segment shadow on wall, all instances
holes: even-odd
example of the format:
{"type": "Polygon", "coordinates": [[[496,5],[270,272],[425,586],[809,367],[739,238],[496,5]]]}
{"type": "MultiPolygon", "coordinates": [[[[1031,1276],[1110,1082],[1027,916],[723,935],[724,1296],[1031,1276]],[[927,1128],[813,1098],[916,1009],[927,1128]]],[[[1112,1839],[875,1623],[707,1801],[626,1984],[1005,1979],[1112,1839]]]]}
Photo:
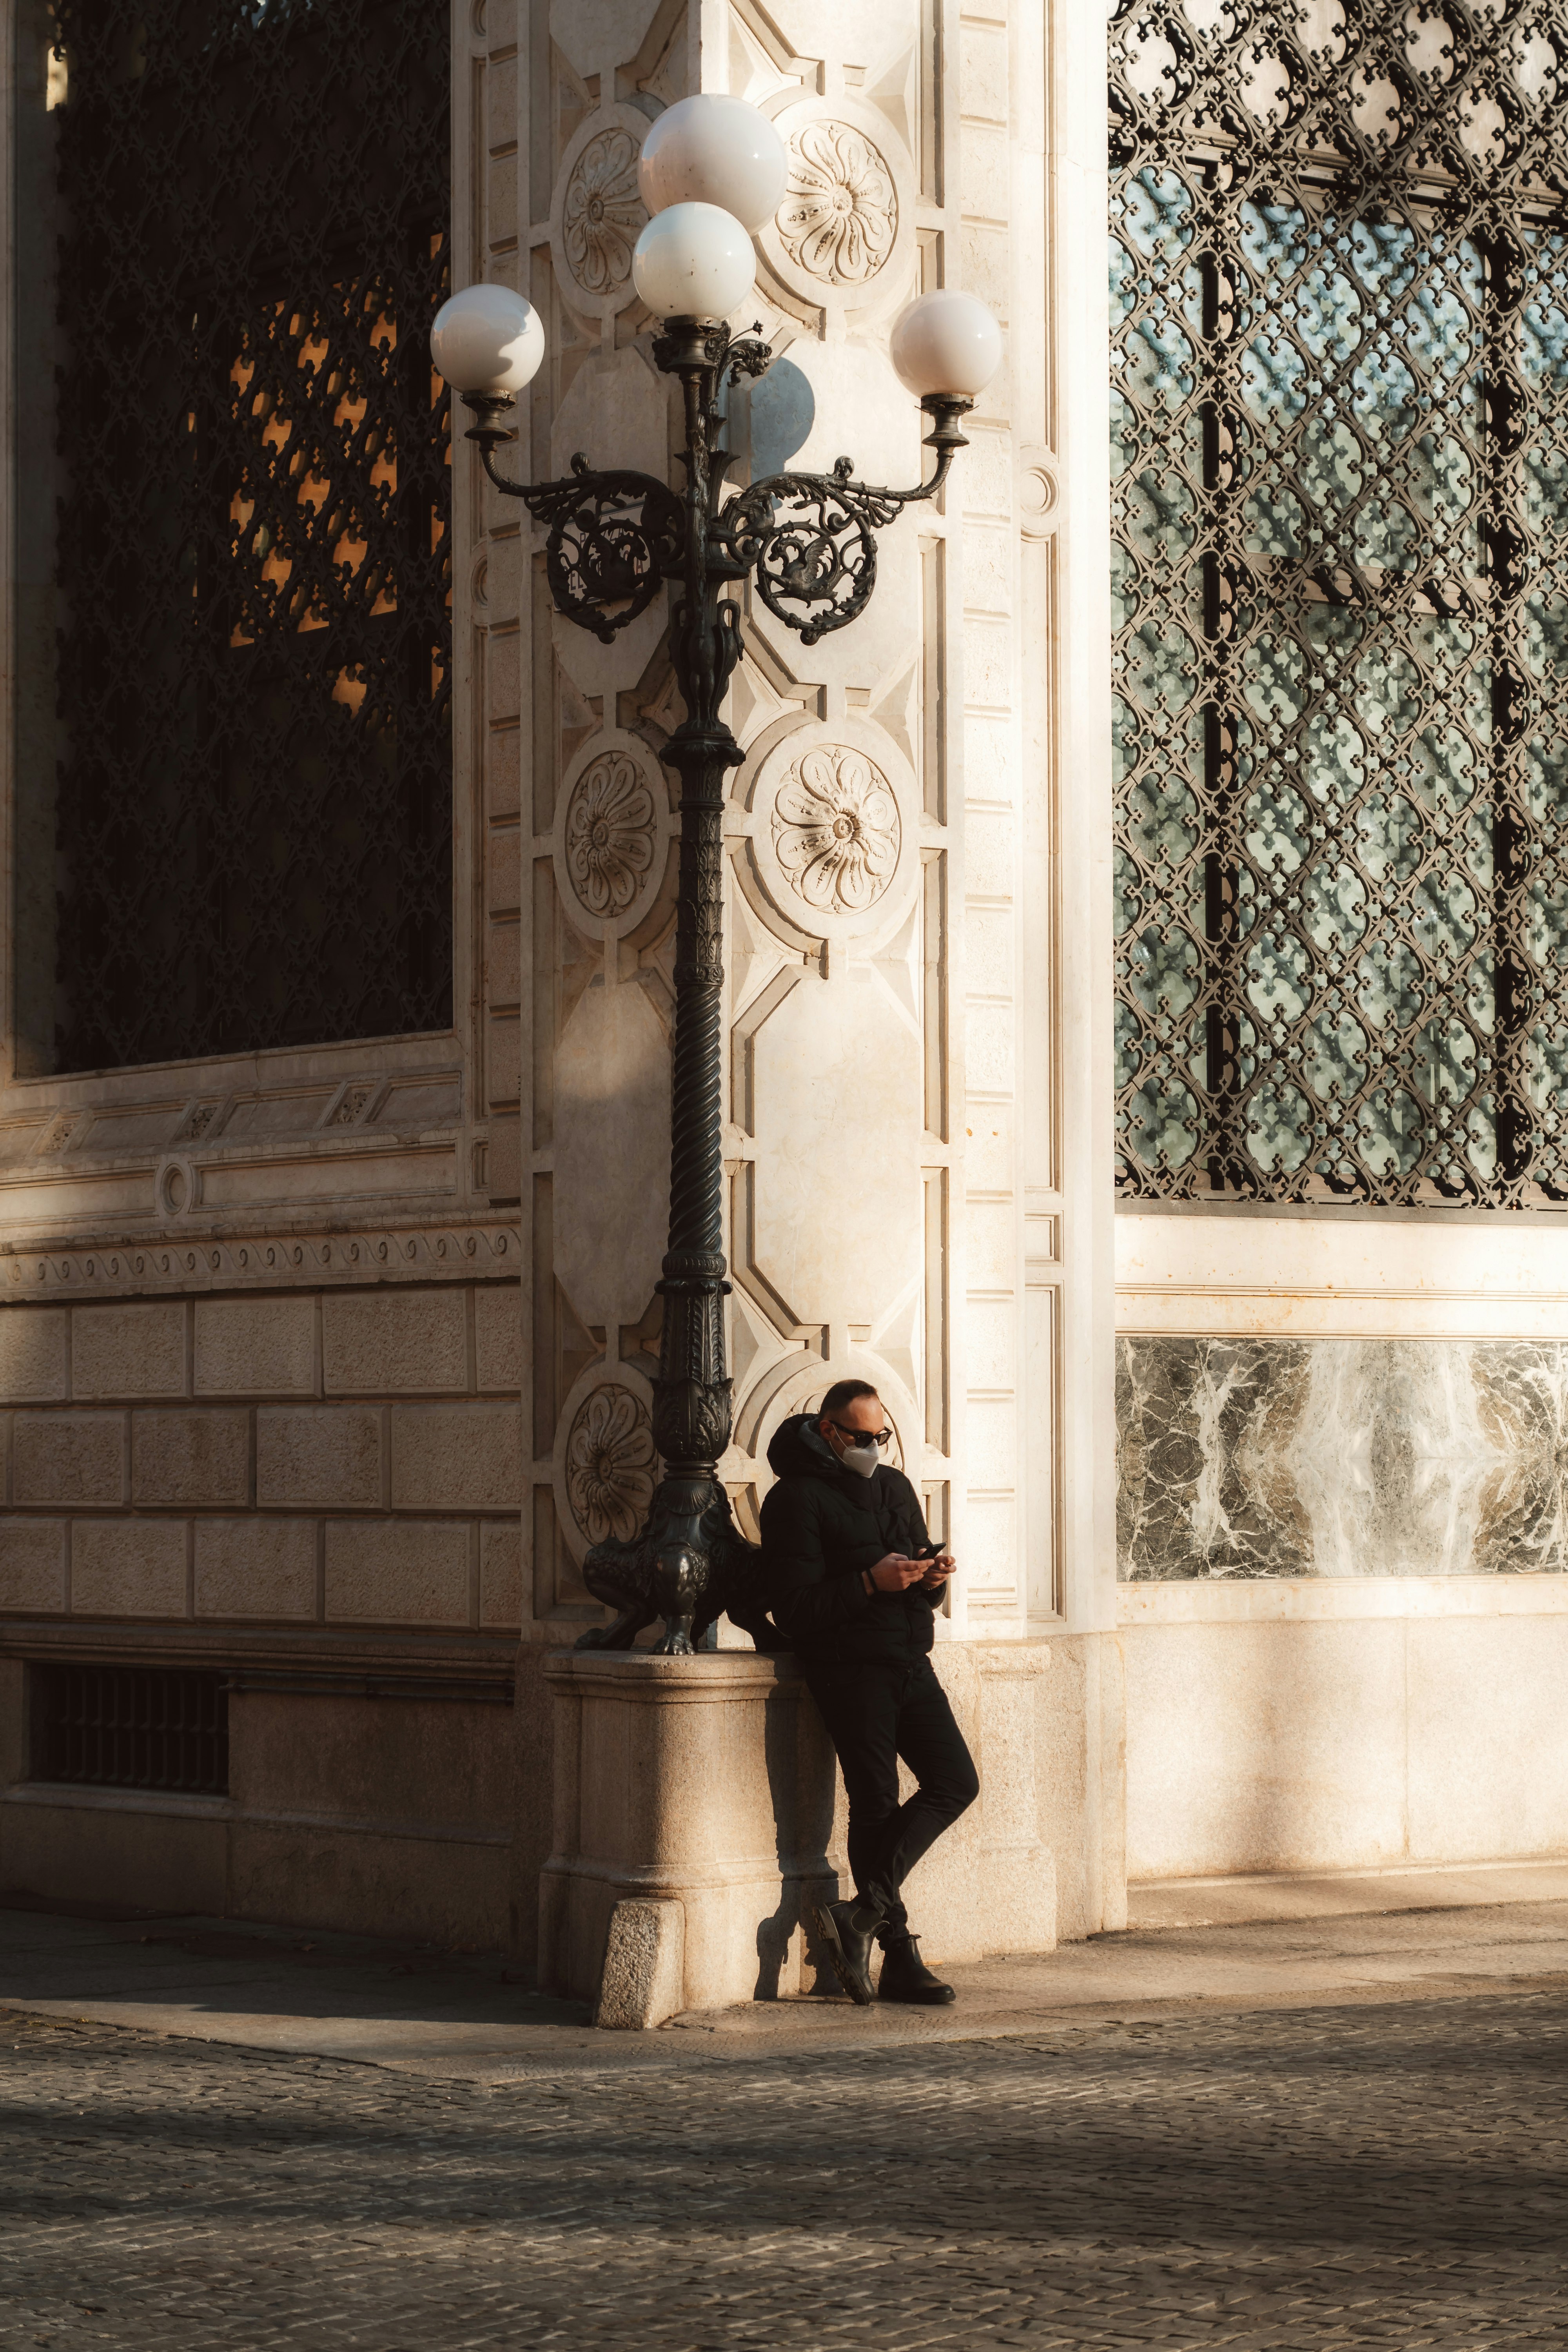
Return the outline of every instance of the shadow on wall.
{"type": "Polygon", "coordinates": [[[772,1806],[781,1884],[778,1908],[756,1930],[758,1973],[752,1998],[768,2001],[795,1991],[837,1992],[837,1981],[817,1948],[817,1938],[804,1929],[805,1906],[814,1892],[837,1896],[837,1877],[826,1852],[834,1828],[836,1763],[814,1701],[802,1685],[797,1696],[776,1695],[764,1709],[764,1759],[772,1806]],[[794,1943],[798,1930],[805,1935],[804,1956],[794,1943]]]}

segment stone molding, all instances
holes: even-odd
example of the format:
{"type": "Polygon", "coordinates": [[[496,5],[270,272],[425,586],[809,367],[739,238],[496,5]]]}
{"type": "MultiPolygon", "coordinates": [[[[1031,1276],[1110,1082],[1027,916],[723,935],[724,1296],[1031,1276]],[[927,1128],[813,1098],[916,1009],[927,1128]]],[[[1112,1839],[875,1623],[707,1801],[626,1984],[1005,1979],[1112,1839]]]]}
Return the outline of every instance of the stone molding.
{"type": "Polygon", "coordinates": [[[349,1234],[335,1232],[128,1244],[60,1249],[19,1246],[0,1250],[0,1299],[16,1301],[74,1297],[124,1297],[251,1287],[270,1288],[373,1283],[518,1279],[521,1271],[521,1252],[516,1221],[498,1219],[349,1234]]]}

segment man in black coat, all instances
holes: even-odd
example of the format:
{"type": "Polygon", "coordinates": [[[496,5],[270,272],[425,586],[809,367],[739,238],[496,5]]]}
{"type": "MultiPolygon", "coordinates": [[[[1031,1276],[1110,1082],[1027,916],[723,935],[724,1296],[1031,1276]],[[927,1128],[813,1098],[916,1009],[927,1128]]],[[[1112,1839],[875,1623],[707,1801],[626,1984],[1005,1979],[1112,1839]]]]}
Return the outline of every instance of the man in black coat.
{"type": "Polygon", "coordinates": [[[849,1802],[848,1849],[855,1896],[812,1907],[832,1964],[846,1990],[862,2005],[874,1998],[869,1966],[873,1939],[883,1945],[880,1999],[945,2003],[955,1997],[921,1962],[899,1890],[915,1864],[979,1793],[975,1768],[931,1663],[933,1611],[956,1562],[928,1538],[919,1500],[909,1479],[879,1458],[891,1436],[878,1393],[867,1382],[844,1381],[828,1389],[819,1413],[797,1415],[782,1425],[768,1451],[777,1479],[761,1511],[764,1584],[774,1622],[790,1639],[838,1755],[849,1802]],[[897,1766],[900,1756],[918,1778],[917,1792],[900,1805],[897,1766]]]}

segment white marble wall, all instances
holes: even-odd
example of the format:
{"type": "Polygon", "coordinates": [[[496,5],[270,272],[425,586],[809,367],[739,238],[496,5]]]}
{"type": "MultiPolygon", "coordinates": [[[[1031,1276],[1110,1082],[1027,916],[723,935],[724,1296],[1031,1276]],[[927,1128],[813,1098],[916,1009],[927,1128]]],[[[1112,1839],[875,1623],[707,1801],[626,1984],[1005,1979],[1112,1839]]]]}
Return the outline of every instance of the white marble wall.
{"type": "Polygon", "coordinates": [[[1125,1580],[1258,1577],[1419,1577],[1557,1572],[1566,1570],[1564,1470],[1568,1432],[1568,1348],[1559,1342],[1391,1339],[1140,1339],[1120,1342],[1120,1570],[1125,1580]]]}

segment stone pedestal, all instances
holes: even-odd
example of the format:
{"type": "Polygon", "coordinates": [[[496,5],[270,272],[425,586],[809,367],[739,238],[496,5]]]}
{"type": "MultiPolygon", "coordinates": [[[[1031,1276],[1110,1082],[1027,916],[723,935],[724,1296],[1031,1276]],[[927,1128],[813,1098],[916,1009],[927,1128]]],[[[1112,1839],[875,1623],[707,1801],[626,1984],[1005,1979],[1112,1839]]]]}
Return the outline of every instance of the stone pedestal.
{"type": "MultiPolygon", "coordinates": [[[[826,1850],[834,1818],[835,1768],[831,1748],[793,1662],[728,1651],[682,1657],[569,1652],[551,1656],[544,1666],[554,1706],[554,1849],[541,1878],[540,1979],[548,1989],[598,2000],[613,1916],[619,1904],[679,1905],[681,1918],[647,1916],[638,1935],[616,1938],[647,1961],[649,2008],[708,2008],[809,1989],[800,1923],[803,1905],[813,1885],[837,1892],[826,1850]],[[670,1944],[678,1929],[682,1948],[679,2000],[654,1995],[652,1983],[671,1984],[670,1944]]],[[[630,2015],[637,2003],[616,1984],[617,2022],[658,2023],[658,2015],[630,2015]]]]}
{"type": "MultiPolygon", "coordinates": [[[[540,1978],[545,1988],[595,2001],[602,2023],[647,2027],[678,2011],[835,1988],[801,1929],[803,1909],[813,1890],[847,1891],[843,1791],[827,1737],[794,1662],[729,1651],[689,1657],[562,1652],[544,1662],[554,1710],[554,1846],[540,1882],[540,1978]]],[[[1054,1858],[1040,1838],[1036,1759],[1048,1643],[943,1643],[933,1658],[981,1770],[982,1797],[909,1880],[911,1921],[939,1967],[1004,1951],[1048,1951],[1057,1940],[1054,1858]]]]}

